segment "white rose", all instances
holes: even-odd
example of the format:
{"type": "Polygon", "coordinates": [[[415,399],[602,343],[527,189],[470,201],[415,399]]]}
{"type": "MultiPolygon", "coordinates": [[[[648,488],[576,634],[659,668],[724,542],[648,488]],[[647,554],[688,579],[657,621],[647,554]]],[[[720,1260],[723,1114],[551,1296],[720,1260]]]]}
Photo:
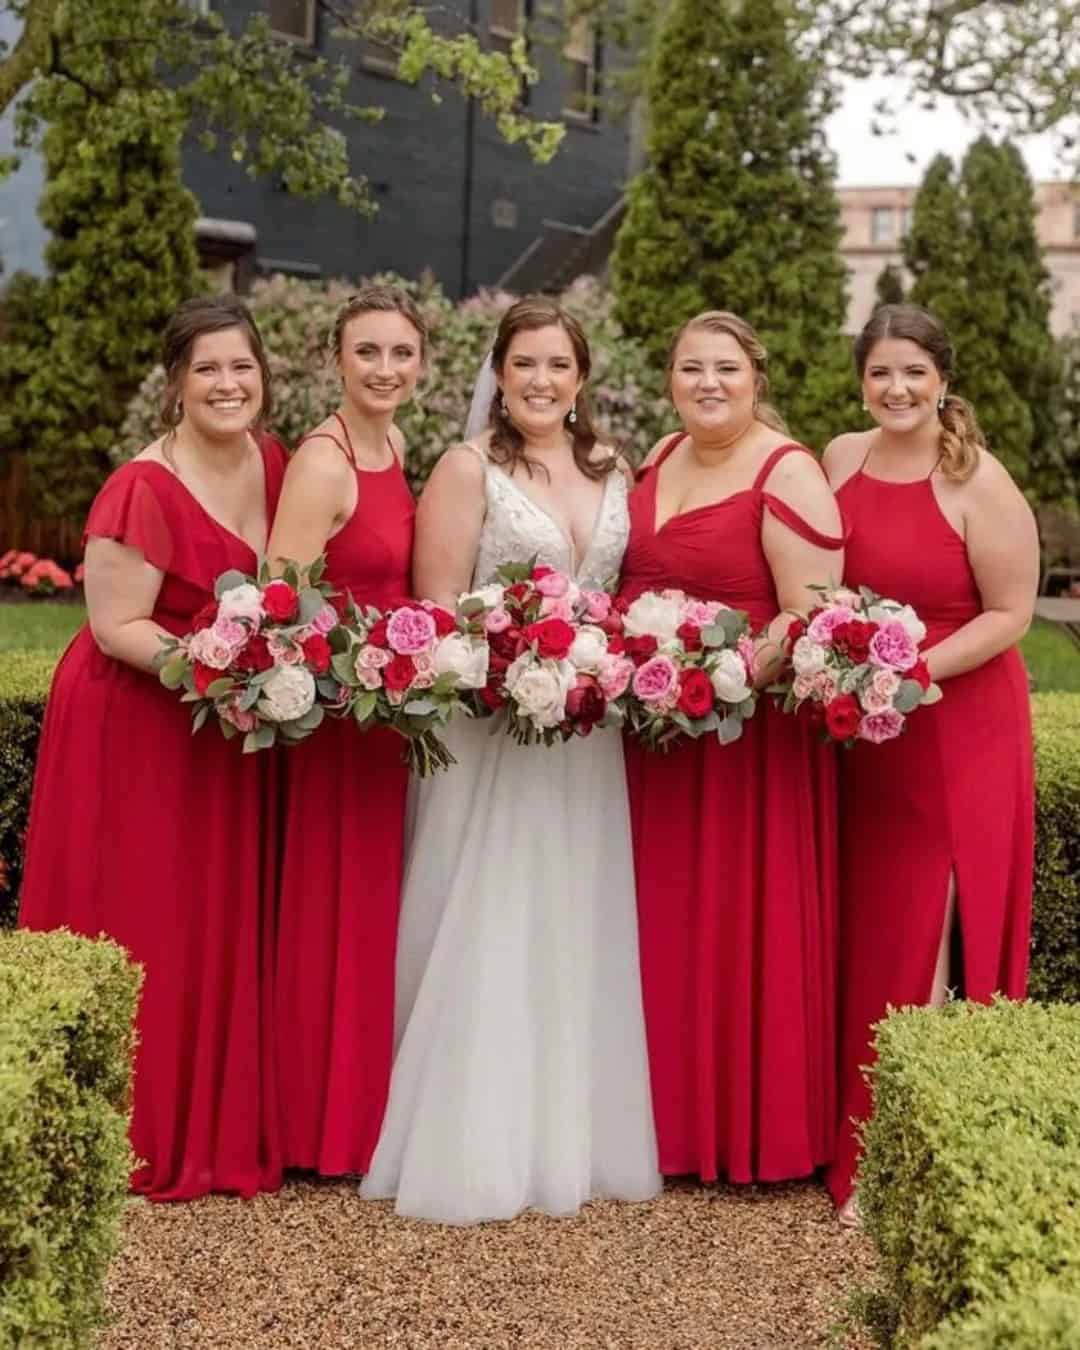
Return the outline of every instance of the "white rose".
{"type": "Polygon", "coordinates": [[[278,666],[272,672],[261,688],[260,696],[255,710],[263,719],[273,722],[291,722],[305,715],[314,705],[316,690],[314,678],[305,668],[297,666],[278,666]]]}
{"type": "Polygon", "coordinates": [[[796,673],[801,675],[812,676],[825,668],[826,664],[826,652],[823,646],[804,635],[796,641],[792,654],[792,664],[796,673]]]}
{"type": "Polygon", "coordinates": [[[680,593],[674,598],[655,592],[646,592],[630,605],[624,618],[624,631],[631,636],[654,636],[660,645],[674,641],[681,622],[682,598],[680,593]]]}
{"type": "Polygon", "coordinates": [[[564,720],[566,695],[575,678],[575,672],[568,662],[547,661],[538,665],[530,653],[524,653],[507,670],[505,683],[508,691],[521,710],[539,728],[554,727],[564,720]]]}
{"type": "Polygon", "coordinates": [[[927,633],[926,627],[910,604],[901,606],[893,602],[886,602],[869,607],[868,616],[873,622],[882,623],[893,621],[900,623],[907,631],[913,642],[917,645],[921,644],[927,633]]]}
{"type": "Polygon", "coordinates": [[[722,650],[716,655],[715,662],[709,672],[715,694],[722,702],[735,704],[740,703],[750,696],[751,690],[747,680],[747,672],[745,664],[737,652],[730,650],[722,650]]]}
{"type": "Polygon", "coordinates": [[[452,674],[457,677],[457,687],[467,689],[483,688],[487,680],[489,652],[487,644],[482,642],[474,643],[462,634],[451,633],[439,641],[433,653],[433,668],[436,675],[452,674]]]}
{"type": "Polygon", "coordinates": [[[501,604],[504,592],[503,586],[497,583],[493,583],[463,594],[458,599],[459,606],[469,601],[479,601],[487,609],[495,608],[501,604]]]}
{"type": "Polygon", "coordinates": [[[607,637],[601,628],[591,625],[583,625],[578,631],[568,655],[568,660],[577,670],[595,673],[607,653],[607,637]]]}
{"type": "Polygon", "coordinates": [[[218,601],[218,617],[249,620],[257,626],[263,615],[260,589],[251,583],[244,583],[223,592],[218,601]]]}

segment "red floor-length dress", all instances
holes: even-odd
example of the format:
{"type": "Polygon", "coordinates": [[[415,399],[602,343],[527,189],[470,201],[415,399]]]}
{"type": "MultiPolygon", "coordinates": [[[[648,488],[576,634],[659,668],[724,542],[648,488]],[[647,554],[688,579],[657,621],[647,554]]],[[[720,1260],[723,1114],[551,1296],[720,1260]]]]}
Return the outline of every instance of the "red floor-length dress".
{"type": "MultiPolygon", "coordinates": [[[[915,712],[899,739],[880,745],[859,744],[840,758],[841,886],[839,1136],[827,1181],[838,1206],[849,1198],[859,1154],[853,1118],[866,1119],[872,1098],[859,1066],[872,1062],[871,1025],[885,1016],[886,1007],[928,1003],[943,926],[950,873],[955,873],[957,915],[962,945],[961,993],[982,1002],[998,991],[1019,999],[1026,991],[1034,850],[1033,763],[1028,682],[1020,652],[1014,647],[968,673],[943,681],[943,701],[915,712]]],[[[836,494],[850,532],[845,565],[846,580],[913,606],[928,628],[924,651],[981,613],[982,605],[964,543],[939,509],[930,478],[899,484],[874,479],[859,470],[836,494]]]]}
{"type": "MultiPolygon", "coordinates": [[[[285,762],[285,804],[277,969],[279,1071],[285,1165],[332,1175],[365,1173],[376,1142],[388,1093],[393,1048],[394,976],[408,773],[401,737],[385,728],[362,732],[351,722],[332,722],[288,753],[285,762]]],[[[384,471],[359,469],[343,422],[338,447],[356,469],[358,496],[355,512],[327,546],[326,580],[361,603],[382,607],[409,594],[415,504],[397,458],[384,471]]]]}
{"type": "MultiPolygon", "coordinates": [[[[278,1188],[281,1171],[272,1057],[272,829],[277,756],[244,754],[211,726],[192,736],[190,709],[149,674],[103,654],[85,625],[64,653],[53,678],[37,760],[19,923],[39,931],[64,926],[92,938],[103,933],[121,943],[145,969],[138,1015],[131,1139],[138,1160],[131,1187],[155,1200],[188,1200],[216,1190],[249,1195],[278,1188]]],[[[92,504],[84,535],[118,540],[166,574],[151,618],[174,635],[190,630],[192,616],[213,598],[214,579],[231,568],[253,574],[257,558],[250,546],[212,518],[168,467],[137,459],[114,471],[92,504]]],[[[283,480],[285,455],[277,441],[262,439],[268,528],[283,480]]]]}
{"type": "MultiPolygon", "coordinates": [[[[661,1172],[744,1182],[805,1176],[829,1157],[835,1123],[835,763],[805,723],[783,715],[764,697],[738,743],[723,748],[712,736],[662,754],[627,745],[644,1001],[661,1172]]],[[[764,488],[772,469],[786,453],[810,453],[795,445],[780,446],[767,458],[752,488],[655,525],[658,469],[681,439],[675,436],[631,496],[631,536],[623,567],[623,594],[630,600],[646,590],[673,587],[747,611],[755,631],[774,619],[780,607],[760,536],[765,510],[820,547],[838,549],[843,541],[821,535],[764,488]]]]}

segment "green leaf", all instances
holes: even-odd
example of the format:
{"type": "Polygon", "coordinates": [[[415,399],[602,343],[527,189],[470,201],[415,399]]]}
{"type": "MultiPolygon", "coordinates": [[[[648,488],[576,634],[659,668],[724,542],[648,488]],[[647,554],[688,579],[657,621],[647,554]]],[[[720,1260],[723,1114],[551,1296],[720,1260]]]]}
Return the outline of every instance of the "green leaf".
{"type": "Polygon", "coordinates": [[[904,679],[893,699],[895,709],[906,715],[918,707],[923,697],[923,691],[921,686],[917,681],[904,679]]]}
{"type": "Polygon", "coordinates": [[[298,624],[303,625],[309,624],[322,609],[324,602],[322,595],[317,589],[309,587],[301,590],[299,594],[298,624]]]}
{"type": "Polygon", "coordinates": [[[220,599],[221,595],[226,591],[250,582],[251,578],[247,575],[235,569],[224,571],[215,581],[214,594],[216,599],[220,599]]]}
{"type": "Polygon", "coordinates": [[[355,668],[355,660],[350,650],[342,652],[335,652],[331,658],[331,668],[340,681],[349,687],[354,688],[358,686],[358,681],[355,668]]]}
{"type": "Polygon", "coordinates": [[[378,696],[376,691],[363,691],[353,702],[351,711],[354,719],[359,725],[365,724],[375,713],[378,702],[378,696]]]}
{"type": "Polygon", "coordinates": [[[205,723],[209,714],[211,706],[209,703],[205,703],[196,710],[193,716],[192,729],[193,733],[201,730],[205,723]]]}
{"type": "Polygon", "coordinates": [[[160,683],[168,689],[173,690],[180,688],[183,683],[185,674],[189,668],[189,661],[181,654],[171,657],[159,670],[158,675],[160,683]]]}
{"type": "Polygon", "coordinates": [[[227,676],[222,676],[212,681],[205,692],[205,697],[213,700],[222,697],[230,692],[234,686],[231,678],[227,676]]]}
{"type": "Polygon", "coordinates": [[[430,699],[425,697],[416,697],[409,700],[403,707],[403,712],[409,716],[424,717],[434,713],[438,710],[438,705],[430,699]]]}
{"type": "Polygon", "coordinates": [[[728,745],[733,743],[741,737],[743,732],[743,725],[741,719],[729,716],[722,720],[717,731],[717,736],[721,745],[728,745]]]}

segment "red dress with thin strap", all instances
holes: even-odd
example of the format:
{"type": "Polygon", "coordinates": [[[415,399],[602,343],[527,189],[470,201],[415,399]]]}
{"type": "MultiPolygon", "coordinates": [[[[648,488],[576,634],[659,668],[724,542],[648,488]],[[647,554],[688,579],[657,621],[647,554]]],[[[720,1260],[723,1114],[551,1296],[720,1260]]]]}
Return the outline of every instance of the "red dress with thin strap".
{"type": "MultiPolygon", "coordinates": [[[[277,968],[278,1050],[285,1165],[332,1175],[365,1172],[378,1136],[388,1091],[393,1048],[394,974],[408,772],[400,736],[383,728],[362,733],[351,721],[331,722],[285,755],[285,806],[277,968]]],[[[328,544],[326,580],[361,603],[382,607],[409,594],[415,506],[397,457],[384,471],[359,470],[342,422],[343,441],[332,438],[356,470],[358,497],[354,514],[328,544]]]]}
{"type": "MultiPolygon", "coordinates": [[[[944,920],[949,876],[954,873],[962,955],[961,989],[965,997],[985,1002],[997,991],[1022,999],[1026,988],[1033,868],[1033,766],[1028,683],[1020,652],[1014,647],[971,671],[942,682],[943,701],[915,712],[899,739],[880,745],[859,744],[840,758],[841,994],[840,1124],[835,1160],[826,1177],[838,1206],[850,1196],[859,1151],[851,1118],[866,1119],[872,1100],[859,1068],[873,1061],[870,1026],[885,1015],[886,1007],[928,1002],[944,920]]],[[[847,580],[913,606],[928,628],[924,649],[942,640],[980,613],[982,606],[964,542],[940,511],[930,479],[891,484],[858,471],[836,494],[851,534],[844,567],[847,580]]]]}
{"type": "MultiPolygon", "coordinates": [[[[37,760],[20,915],[22,926],[42,930],[65,926],[80,934],[115,938],[143,965],[144,979],[138,1015],[131,1141],[140,1163],[131,1185],[154,1200],[187,1200],[215,1190],[249,1195],[280,1185],[272,1032],[272,828],[277,756],[243,754],[211,727],[192,737],[190,711],[152,675],[103,654],[85,625],[66,649],[53,678],[37,760]]],[[[249,545],[214,520],[166,466],[137,459],[113,472],[91,506],[84,537],[111,538],[134,548],[165,575],[151,618],[174,635],[190,631],[192,616],[213,598],[214,579],[231,568],[253,574],[257,558],[249,545]]],[[[285,452],[275,440],[262,439],[268,527],[284,475],[285,452]]]]}
{"type": "MultiPolygon", "coordinates": [[[[782,715],[764,698],[736,744],[724,748],[711,736],[664,754],[646,751],[628,740],[627,759],[638,897],[642,980],[661,1171],[744,1182],[805,1176],[829,1157],[835,1122],[835,756],[817,742],[807,724],[782,715]]],[[[752,488],[655,525],[658,469],[682,437],[677,436],[642,477],[630,500],[631,536],[623,567],[622,593],[630,600],[646,590],[673,587],[747,611],[755,631],[772,620],[780,607],[760,538],[765,510],[820,547],[838,549],[843,541],[821,535],[763,487],[780,457],[809,451],[795,445],[780,446],[767,458],[752,488]]]]}

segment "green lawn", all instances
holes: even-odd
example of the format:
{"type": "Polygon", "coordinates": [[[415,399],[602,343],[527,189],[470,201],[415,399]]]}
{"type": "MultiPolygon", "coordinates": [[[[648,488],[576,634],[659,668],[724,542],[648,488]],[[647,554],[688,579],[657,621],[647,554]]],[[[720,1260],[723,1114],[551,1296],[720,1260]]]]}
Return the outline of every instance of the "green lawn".
{"type": "MultiPolygon", "coordinates": [[[[60,652],[86,617],[84,608],[75,604],[27,603],[14,605],[0,605],[0,651],[19,649],[51,649],[60,652]]],[[[1080,692],[1080,650],[1062,628],[1037,618],[1021,647],[1034,680],[1035,688],[1041,692],[1059,691],[1080,692]]]]}

